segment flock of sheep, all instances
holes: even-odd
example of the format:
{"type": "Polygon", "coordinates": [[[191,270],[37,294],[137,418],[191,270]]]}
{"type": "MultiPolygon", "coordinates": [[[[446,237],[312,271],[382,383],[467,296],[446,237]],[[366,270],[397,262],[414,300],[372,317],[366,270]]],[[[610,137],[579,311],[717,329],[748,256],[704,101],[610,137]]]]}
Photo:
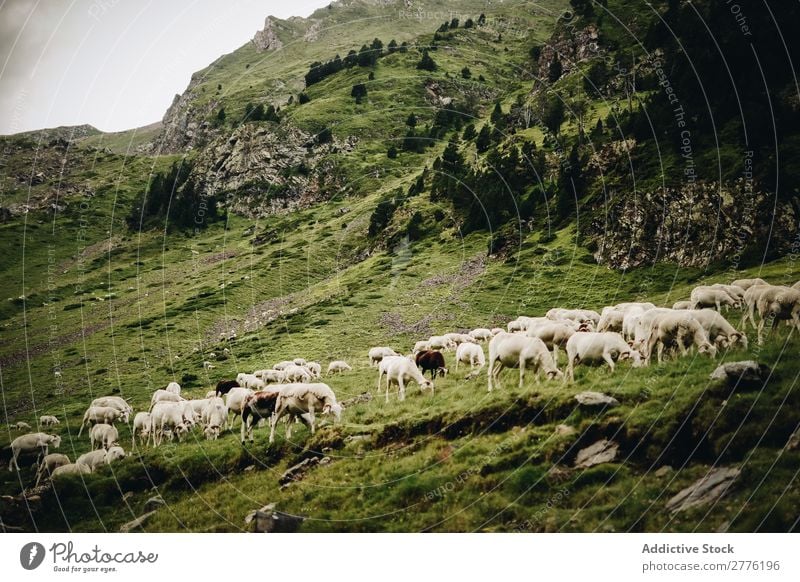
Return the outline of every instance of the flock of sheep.
{"type": "MultiPolygon", "coordinates": [[[[616,362],[628,359],[634,367],[649,365],[654,352],[661,363],[666,352],[684,355],[693,347],[700,353],[714,358],[718,351],[749,344],[744,330],[748,322],[757,329],[758,343],[762,343],[765,324],[771,321],[770,332],[783,320],[793,329],[800,329],[800,281],[792,287],[770,285],[761,279],[740,279],[729,285],[719,284],[694,288],[688,301],[679,301],[670,308],[660,308],[649,302],[631,302],[605,307],[601,311],[555,308],[540,317],[522,316],[508,323],[506,329],[477,328],[467,333],[447,333],[416,342],[410,355],[401,355],[388,347],[373,347],[368,353],[370,365],[378,369],[377,393],[386,379],[385,398],[388,403],[390,388],[397,386],[399,400],[404,400],[406,384],[413,382],[433,394],[435,377],[448,374],[443,353],[455,349],[455,370],[463,363],[471,369],[466,379],[475,378],[487,364],[488,391],[492,391],[503,368],[519,368],[519,387],[528,368],[538,377],[573,382],[575,365],[606,364],[613,373],[616,362]],[[722,309],[743,309],[744,314],[737,330],[722,314],[722,309]],[[566,352],[566,373],[559,369],[559,347],[566,352]],[[488,361],[482,345],[488,341],[488,361]]],[[[144,444],[160,445],[164,439],[180,441],[197,426],[210,441],[218,438],[222,430],[232,429],[238,415],[241,419],[240,440],[253,440],[253,428],[263,421],[270,424],[269,442],[273,443],[276,424],[284,418],[286,438],[290,438],[292,422],[303,422],[314,434],[317,414],[333,416],[338,422],[343,409],[330,386],[321,382],[322,365],[298,358],[277,363],[272,368],[237,374],[236,380],[222,380],[201,399],[185,399],[176,381],[153,393],[149,410],[136,413],[132,420],[132,448],[144,444]]],[[[92,450],[72,463],[66,455],[48,452],[50,447],[59,448],[61,436],[38,432],[21,435],[12,442],[9,471],[18,468],[19,456],[37,454],[37,486],[41,479],[71,473],[86,473],[125,457],[115,423],[129,423],[133,410],[127,401],[117,395],[94,399],[84,415],[78,437],[87,426],[92,450]]],[[[327,375],[346,373],[352,369],[345,361],[337,360],[328,364],[327,375]]],[[[60,424],[56,416],[41,416],[40,427],[60,424]]],[[[15,426],[20,430],[32,430],[22,421],[15,426]]]]}

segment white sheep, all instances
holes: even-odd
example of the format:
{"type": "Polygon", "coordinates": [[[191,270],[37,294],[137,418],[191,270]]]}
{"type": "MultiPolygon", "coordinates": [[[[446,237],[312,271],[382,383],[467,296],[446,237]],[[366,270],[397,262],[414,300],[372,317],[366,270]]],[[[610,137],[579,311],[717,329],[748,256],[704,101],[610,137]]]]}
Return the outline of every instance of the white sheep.
{"type": "Polygon", "coordinates": [[[675,302],[672,306],[672,310],[688,310],[692,309],[692,304],[691,300],[682,300],[675,302]]]}
{"type": "Polygon", "coordinates": [[[70,463],[55,468],[50,475],[52,481],[63,475],[80,474],[88,474],[92,472],[91,468],[85,464],[70,463]]]}
{"type": "Polygon", "coordinates": [[[179,402],[183,400],[181,396],[172,392],[162,389],[157,389],[153,394],[151,398],[151,409],[157,402],[179,402]]]}
{"type": "Polygon", "coordinates": [[[491,329],[492,336],[494,336],[505,331],[504,329],[497,327],[491,329]]]}
{"type": "Polygon", "coordinates": [[[755,315],[756,311],[756,305],[759,297],[773,287],[772,285],[763,285],[758,284],[750,286],[746,291],[743,298],[744,312],[740,326],[742,330],[746,330],[748,319],[755,329],[756,327],[755,315]]]}
{"type": "Polygon", "coordinates": [[[493,335],[492,331],[487,328],[476,328],[469,332],[469,334],[474,340],[479,341],[486,341],[490,340],[493,335]]]}
{"type": "Polygon", "coordinates": [[[266,388],[266,382],[254,374],[241,373],[237,375],[237,381],[241,387],[248,388],[252,390],[260,390],[266,388]]]}
{"type": "Polygon", "coordinates": [[[92,450],[99,448],[103,448],[108,449],[118,442],[119,438],[119,432],[113,425],[101,424],[95,424],[90,431],[90,443],[92,450]]]}
{"type": "Polygon", "coordinates": [[[423,351],[427,351],[431,349],[430,346],[430,342],[427,340],[420,340],[415,343],[411,353],[416,354],[423,351]]]}
{"type": "Polygon", "coordinates": [[[178,396],[182,395],[181,394],[181,386],[176,382],[172,381],[166,386],[165,390],[174,394],[178,396]]]}
{"type": "MultiPolygon", "coordinates": [[[[282,417],[287,415],[299,419],[307,425],[313,435],[315,431],[315,416],[317,412],[324,414],[332,414],[338,421],[341,417],[342,407],[337,401],[334,392],[326,383],[297,383],[283,386],[278,395],[275,407],[275,412],[272,416],[270,424],[270,433],[269,442],[273,444],[275,426],[282,417]]],[[[291,437],[291,417],[286,429],[286,439],[291,437]]]]}
{"type": "Polygon", "coordinates": [[[561,320],[566,319],[578,322],[579,323],[589,323],[593,326],[597,325],[601,319],[601,315],[595,311],[584,309],[575,309],[553,308],[546,313],[546,317],[552,320],[561,320]]]}
{"type": "MultiPolygon", "coordinates": [[[[289,383],[294,382],[310,382],[312,378],[311,373],[303,366],[293,365],[283,370],[285,377],[285,381],[289,383]]],[[[266,386],[259,388],[259,390],[263,390],[266,386]]]]}
{"type": "Polygon", "coordinates": [[[285,373],[283,370],[269,369],[255,371],[253,375],[262,380],[265,384],[274,383],[281,383],[285,382],[285,373]]]}
{"type": "Polygon", "coordinates": [[[54,416],[50,415],[42,415],[39,420],[39,424],[42,426],[54,426],[60,424],[60,422],[58,418],[54,416]]]}
{"type": "Polygon", "coordinates": [[[631,317],[626,317],[623,326],[623,334],[626,339],[632,339],[632,347],[639,350],[645,354],[645,347],[649,337],[654,322],[656,318],[663,314],[675,313],[676,312],[668,308],[655,308],[631,317]],[[634,324],[634,329],[632,336],[628,336],[626,326],[630,322],[634,324]]]}
{"type": "Polygon", "coordinates": [[[288,367],[289,366],[295,365],[293,361],[287,361],[289,360],[285,361],[282,361],[278,363],[276,363],[273,367],[273,369],[278,370],[282,370],[288,367]]]}
{"type": "Polygon", "coordinates": [[[752,278],[748,279],[740,279],[736,280],[731,283],[733,285],[741,288],[746,291],[751,287],[758,285],[769,285],[766,281],[760,278],[752,278]]]}
{"type": "Polygon", "coordinates": [[[140,440],[140,445],[143,440],[146,443],[149,438],[151,421],[150,421],[150,412],[139,412],[135,415],[131,432],[132,440],[132,448],[136,448],[136,437],[138,436],[140,440]]]}
{"type": "Polygon", "coordinates": [[[374,347],[369,350],[368,355],[370,362],[370,366],[377,366],[380,361],[387,356],[397,356],[398,354],[392,348],[386,347],[374,347]]]}
{"type": "Polygon", "coordinates": [[[759,346],[763,341],[763,329],[767,320],[771,318],[772,324],[769,333],[773,331],[781,320],[789,322],[795,329],[800,330],[800,290],[781,286],[774,286],[761,293],[757,299],[755,308],[761,319],[758,325],[758,340],[759,346]]]}
{"type": "Polygon", "coordinates": [[[105,406],[90,406],[85,413],[81,425],[78,436],[82,435],[82,431],[85,427],[96,424],[114,424],[118,421],[128,423],[128,412],[123,412],[116,408],[105,406]]]}
{"type": "Polygon", "coordinates": [[[61,437],[57,435],[51,435],[39,432],[22,435],[14,439],[11,444],[11,450],[12,454],[8,469],[9,471],[13,471],[12,465],[19,470],[18,457],[22,454],[29,454],[38,451],[37,464],[41,458],[48,456],[49,447],[58,448],[61,443],[61,437]]]}
{"type": "Polygon", "coordinates": [[[293,363],[297,366],[305,366],[307,362],[304,358],[303,358],[297,357],[299,358],[294,358],[293,363]]]}
{"type": "Polygon", "coordinates": [[[650,363],[654,348],[658,349],[658,362],[662,363],[664,349],[673,345],[678,347],[683,356],[687,353],[687,344],[697,346],[699,353],[706,354],[712,357],[716,356],[717,350],[709,340],[708,336],[702,326],[693,316],[691,312],[678,311],[670,313],[661,314],[654,319],[645,352],[646,364],[650,363]]]}
{"type": "Polygon", "coordinates": [[[691,311],[692,316],[700,323],[708,336],[710,341],[719,348],[726,349],[737,343],[741,345],[743,349],[747,349],[748,345],[747,336],[742,332],[737,331],[721,314],[714,310],[710,309],[704,309],[691,311]]]}
{"type": "Polygon", "coordinates": [[[447,351],[456,347],[456,343],[450,338],[443,335],[438,336],[432,336],[428,339],[429,349],[432,350],[443,350],[447,351]]]}
{"type": "Polygon", "coordinates": [[[21,431],[30,431],[32,428],[28,423],[23,421],[20,421],[12,425],[16,430],[21,431]]]}
{"type": "Polygon", "coordinates": [[[483,349],[480,345],[468,343],[463,343],[457,347],[455,357],[456,361],[455,370],[458,371],[460,362],[470,365],[470,373],[469,378],[477,376],[485,365],[486,361],[485,355],[483,349]],[[477,370],[472,372],[477,365],[477,370]]]}
{"type": "Polygon", "coordinates": [[[208,440],[216,440],[219,436],[221,430],[227,426],[228,418],[228,408],[219,402],[209,402],[202,412],[202,421],[204,425],[204,434],[208,440]]]}
{"type": "Polygon", "coordinates": [[[726,292],[735,300],[741,305],[745,289],[735,285],[729,285],[717,283],[711,285],[711,288],[720,289],[724,290],[726,292]]]}
{"type": "Polygon", "coordinates": [[[154,446],[159,446],[162,442],[167,430],[178,437],[179,443],[182,439],[182,436],[189,430],[183,414],[183,407],[181,403],[165,401],[161,401],[156,403],[150,410],[150,425],[149,432],[154,446]]]}
{"type": "Polygon", "coordinates": [[[255,391],[243,387],[231,389],[228,393],[225,403],[228,409],[228,412],[232,414],[234,418],[228,423],[232,428],[237,416],[241,416],[244,403],[247,397],[255,391]]]}
{"type": "Polygon", "coordinates": [[[538,337],[553,353],[553,358],[554,362],[558,363],[558,347],[565,348],[569,338],[577,332],[574,327],[563,322],[553,322],[550,324],[531,327],[526,334],[530,337],[538,337]]]}
{"type": "Polygon", "coordinates": [[[98,397],[91,402],[90,406],[108,407],[115,408],[121,412],[127,412],[128,416],[132,414],[133,410],[130,404],[124,399],[118,396],[107,396],[103,397],[98,397]]]}
{"type": "Polygon", "coordinates": [[[464,343],[475,343],[476,341],[473,337],[468,334],[458,333],[454,332],[450,333],[444,334],[444,337],[451,342],[456,347],[464,343]]]}
{"type": "Polygon", "coordinates": [[[713,307],[719,312],[722,306],[729,307],[738,308],[742,305],[738,300],[731,296],[729,292],[723,289],[706,286],[698,286],[692,290],[690,297],[692,309],[698,309],[702,308],[713,307]]]}
{"type": "Polygon", "coordinates": [[[566,348],[568,360],[567,372],[565,376],[565,381],[574,382],[574,367],[579,364],[606,363],[612,373],[615,368],[615,362],[624,359],[631,359],[635,368],[641,365],[641,354],[630,347],[619,333],[613,332],[585,332],[574,334],[567,342],[566,348]]]}
{"type": "Polygon", "coordinates": [[[401,402],[405,397],[405,385],[412,380],[418,384],[421,390],[430,389],[433,395],[434,390],[434,386],[433,382],[426,379],[415,363],[407,357],[398,356],[384,359],[380,366],[378,382],[378,390],[380,391],[381,380],[384,374],[387,378],[386,395],[387,404],[389,400],[389,392],[392,384],[398,384],[398,397],[401,402]]]}
{"type": "Polygon", "coordinates": [[[37,468],[35,487],[38,486],[40,482],[43,478],[51,477],[56,468],[72,463],[71,462],[68,456],[60,453],[50,453],[42,459],[37,468]]]}
{"type": "Polygon", "coordinates": [[[621,333],[623,329],[624,318],[627,311],[620,309],[608,308],[604,308],[601,314],[601,318],[596,327],[596,331],[601,332],[608,331],[621,333]]]}
{"type": "Polygon", "coordinates": [[[329,363],[326,374],[327,376],[352,370],[351,366],[346,362],[342,360],[336,360],[329,363]]]}
{"type": "Polygon", "coordinates": [[[322,372],[322,367],[320,363],[313,361],[308,361],[304,366],[309,372],[312,378],[316,379],[321,378],[322,372]]]}
{"type": "Polygon", "coordinates": [[[493,391],[493,382],[498,383],[499,374],[503,368],[520,368],[519,387],[522,387],[525,369],[531,367],[534,371],[536,380],[538,383],[540,372],[544,372],[549,379],[554,379],[562,376],[545,344],[538,338],[506,333],[501,333],[492,338],[489,344],[489,357],[487,374],[488,378],[488,391],[493,391]]]}
{"type": "Polygon", "coordinates": [[[101,449],[89,452],[82,455],[76,460],[76,465],[86,465],[92,473],[102,466],[108,465],[120,459],[125,458],[126,454],[122,448],[118,446],[114,446],[107,450],[101,449]]]}

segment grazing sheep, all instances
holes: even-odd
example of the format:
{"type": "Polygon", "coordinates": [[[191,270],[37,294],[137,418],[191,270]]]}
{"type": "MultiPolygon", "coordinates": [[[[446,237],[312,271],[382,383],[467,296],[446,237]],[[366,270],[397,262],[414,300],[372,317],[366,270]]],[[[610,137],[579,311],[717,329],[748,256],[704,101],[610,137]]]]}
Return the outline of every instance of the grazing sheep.
{"type": "Polygon", "coordinates": [[[206,399],[216,397],[217,393],[216,390],[207,391],[204,397],[206,399]]]}
{"type": "Polygon", "coordinates": [[[456,362],[455,368],[457,372],[460,363],[468,364],[470,368],[469,378],[475,377],[482,369],[486,363],[485,355],[483,349],[480,345],[467,343],[463,343],[457,347],[455,358],[456,362]],[[472,372],[475,366],[478,366],[477,371],[472,372]]]}
{"type": "Polygon", "coordinates": [[[305,367],[309,372],[312,378],[316,379],[321,378],[322,368],[321,364],[317,362],[312,361],[310,362],[306,362],[305,367]]]}
{"type": "Polygon", "coordinates": [[[591,323],[594,327],[598,324],[601,318],[601,315],[595,311],[584,309],[574,309],[552,308],[546,314],[546,318],[553,320],[560,320],[567,319],[581,323],[591,323]]]}
{"type": "Polygon", "coordinates": [[[469,332],[469,334],[474,340],[479,341],[486,341],[490,340],[493,335],[491,330],[487,328],[476,328],[469,332]]]}
{"type": "Polygon", "coordinates": [[[41,426],[54,426],[60,424],[60,422],[57,417],[50,415],[44,415],[40,417],[39,422],[41,426]]]}
{"type": "Polygon", "coordinates": [[[294,365],[299,366],[304,366],[308,363],[307,362],[304,358],[300,358],[298,357],[293,360],[294,365]]]}
{"type": "Polygon", "coordinates": [[[108,449],[118,442],[119,436],[119,432],[113,425],[101,424],[95,424],[90,431],[90,443],[92,450],[99,448],[103,448],[108,449]],[[99,444],[99,447],[94,446],[99,444]]]}
{"type": "Polygon", "coordinates": [[[647,311],[656,308],[655,304],[648,302],[624,302],[615,305],[607,309],[619,310],[625,312],[633,309],[634,310],[647,311]]]}
{"type": "Polygon", "coordinates": [[[506,333],[501,333],[492,338],[489,344],[488,381],[488,391],[492,391],[493,383],[498,383],[499,374],[503,368],[519,368],[520,372],[519,381],[519,387],[522,387],[525,369],[531,367],[534,371],[536,380],[538,383],[540,371],[544,371],[549,379],[559,378],[563,375],[558,369],[544,343],[538,338],[506,333]]]}
{"type": "Polygon", "coordinates": [[[658,362],[662,363],[664,347],[677,346],[683,356],[687,354],[686,344],[697,346],[699,352],[715,358],[717,350],[710,341],[702,325],[692,316],[691,312],[678,312],[660,314],[653,322],[645,353],[645,363],[649,364],[654,348],[658,348],[658,362]]]}
{"type": "Polygon", "coordinates": [[[261,419],[269,420],[275,411],[279,392],[285,386],[274,386],[269,390],[256,392],[248,396],[243,403],[242,416],[242,422],[240,439],[243,444],[249,436],[250,442],[254,441],[253,432],[253,428],[261,419]]]}
{"type": "Polygon", "coordinates": [[[162,442],[167,430],[178,437],[179,443],[182,439],[182,437],[189,429],[185,420],[181,403],[162,401],[155,404],[150,411],[150,438],[152,438],[153,446],[159,446],[162,442]]]}
{"type": "Polygon", "coordinates": [[[672,306],[672,310],[688,310],[692,309],[692,302],[689,300],[682,300],[675,302],[672,306]]]}
{"type": "Polygon", "coordinates": [[[456,333],[448,333],[443,336],[452,343],[456,347],[463,343],[475,343],[476,340],[468,334],[456,333]]]}
{"type": "Polygon", "coordinates": [[[39,464],[37,469],[35,486],[38,486],[40,482],[43,478],[52,477],[53,471],[59,467],[70,464],[71,462],[68,456],[60,453],[50,453],[43,458],[39,464]]]}
{"type": "Polygon", "coordinates": [[[241,415],[246,398],[254,392],[247,388],[241,387],[243,388],[234,388],[229,392],[225,403],[228,409],[228,412],[233,414],[233,419],[228,423],[232,428],[236,418],[236,417],[241,415]]]}
{"type": "Polygon", "coordinates": [[[597,323],[596,331],[601,332],[609,331],[610,332],[617,332],[621,333],[623,330],[624,317],[626,312],[620,309],[604,309],[601,315],[600,321],[597,323]]]}
{"type": "Polygon", "coordinates": [[[178,396],[182,395],[181,394],[181,386],[176,382],[172,381],[166,386],[165,390],[178,396]]]}
{"type": "Polygon", "coordinates": [[[92,472],[91,468],[87,464],[70,463],[68,464],[56,467],[50,474],[52,480],[53,480],[64,475],[79,474],[88,474],[92,472]]]}
{"type": "Polygon", "coordinates": [[[416,354],[423,351],[431,350],[429,340],[420,340],[415,343],[411,353],[416,354]]]}
{"type": "Polygon", "coordinates": [[[51,435],[39,432],[22,435],[14,439],[10,446],[12,454],[8,469],[11,473],[13,465],[19,471],[18,458],[21,454],[29,454],[38,451],[37,464],[41,458],[48,456],[49,447],[58,448],[61,443],[61,437],[57,435],[51,435]]]}
{"type": "Polygon", "coordinates": [[[151,409],[157,402],[179,402],[183,400],[181,396],[168,391],[161,389],[157,389],[154,393],[151,398],[151,409]]]}
{"type": "Polygon", "coordinates": [[[537,317],[519,316],[518,318],[512,321],[507,324],[508,333],[526,332],[530,326],[548,322],[550,318],[544,317],[537,317]]]}
{"type": "Polygon", "coordinates": [[[140,441],[148,442],[149,438],[151,421],[150,420],[150,412],[140,412],[135,415],[133,422],[133,425],[131,433],[132,437],[132,448],[136,448],[136,438],[138,434],[140,441]]]}
{"type": "Polygon", "coordinates": [[[342,373],[346,371],[350,371],[353,369],[345,361],[341,360],[337,360],[329,363],[326,375],[330,376],[330,375],[338,373],[342,373]]]}
{"type": "Polygon", "coordinates": [[[741,304],[745,290],[739,286],[733,285],[728,285],[717,283],[711,285],[711,288],[720,289],[726,292],[735,300],[741,304]]]}
{"type": "Polygon", "coordinates": [[[565,348],[570,337],[578,332],[571,326],[564,323],[554,322],[548,325],[543,325],[530,328],[526,334],[530,337],[536,337],[543,341],[546,346],[553,351],[553,359],[556,364],[558,361],[558,348],[563,347],[565,348]]]}
{"type": "Polygon", "coordinates": [[[766,281],[760,278],[752,278],[750,279],[739,279],[732,282],[731,285],[739,287],[746,291],[751,287],[758,285],[762,285],[765,286],[769,285],[766,281]]]}
{"type": "Polygon", "coordinates": [[[758,325],[758,345],[763,344],[763,329],[767,319],[771,319],[772,323],[769,333],[771,334],[777,326],[780,320],[784,320],[792,324],[795,329],[800,330],[800,290],[781,286],[774,286],[760,293],[756,301],[755,309],[761,319],[758,325]]]}
{"type": "Polygon", "coordinates": [[[217,383],[215,392],[216,396],[222,396],[228,393],[231,389],[240,387],[240,384],[235,380],[221,380],[217,383]]]}
{"type": "Polygon", "coordinates": [[[342,407],[338,404],[334,391],[325,383],[298,383],[284,385],[278,394],[275,406],[275,413],[271,415],[269,443],[274,443],[274,431],[277,423],[283,416],[290,415],[290,420],[286,428],[286,438],[291,438],[291,417],[299,419],[309,427],[312,435],[315,431],[315,415],[318,411],[323,414],[333,414],[337,422],[341,417],[342,407]]]}
{"type": "Polygon", "coordinates": [[[385,356],[397,356],[398,354],[392,349],[388,347],[374,347],[369,350],[368,355],[370,362],[370,366],[377,366],[385,356]]]}
{"type": "Polygon", "coordinates": [[[21,431],[30,431],[32,428],[28,423],[21,421],[18,422],[12,425],[16,430],[21,431]]]}
{"type": "MultiPolygon", "coordinates": [[[[433,350],[427,350],[429,351],[421,352],[415,356],[415,364],[422,370],[423,376],[426,371],[430,371],[432,380],[435,380],[437,374],[441,373],[443,377],[447,375],[448,371],[445,365],[444,357],[440,352],[433,350]]],[[[459,345],[464,345],[467,343],[465,342],[459,345]]]]}
{"type": "Polygon", "coordinates": [[[241,373],[237,375],[237,381],[240,386],[246,388],[253,390],[258,390],[266,388],[266,383],[262,379],[253,374],[241,373]]]}
{"type": "Polygon", "coordinates": [[[255,376],[260,379],[266,384],[273,383],[281,383],[285,382],[285,374],[283,370],[267,369],[259,370],[253,373],[255,376]]]}
{"type": "MultiPolygon", "coordinates": [[[[310,382],[312,378],[310,373],[304,366],[294,365],[284,369],[285,376],[285,380],[287,383],[298,382],[310,382]]],[[[260,388],[262,391],[266,386],[260,388]]]]}
{"type": "Polygon", "coordinates": [[[76,465],[85,465],[93,472],[105,465],[109,465],[117,460],[124,458],[126,456],[124,450],[118,446],[114,446],[107,450],[103,449],[96,450],[82,455],[76,460],[76,465]]]}
{"type": "Polygon", "coordinates": [[[220,402],[209,402],[202,411],[202,420],[204,427],[204,434],[207,440],[217,440],[220,434],[221,430],[227,426],[228,418],[228,408],[220,402]]]}
{"type": "Polygon", "coordinates": [[[630,317],[626,317],[623,328],[623,336],[627,339],[632,339],[632,347],[639,350],[643,353],[651,331],[654,322],[656,318],[663,314],[676,313],[668,308],[656,308],[630,317]],[[626,335],[627,330],[625,327],[629,322],[633,324],[633,332],[630,336],[626,335]]]}
{"type": "Polygon", "coordinates": [[[756,305],[759,297],[773,287],[772,285],[753,285],[746,290],[743,298],[744,310],[744,314],[740,326],[742,330],[746,330],[748,319],[755,329],[756,327],[755,315],[756,309],[756,305]]]}
{"type": "Polygon", "coordinates": [[[116,408],[110,407],[90,406],[85,413],[82,422],[78,435],[79,437],[85,427],[96,424],[115,424],[118,420],[124,423],[128,423],[128,412],[122,412],[116,408]]]}
{"type": "Polygon", "coordinates": [[[403,356],[397,356],[399,357],[387,358],[382,362],[379,370],[378,387],[379,392],[383,375],[386,375],[387,380],[386,393],[386,401],[388,404],[389,398],[389,392],[392,384],[398,384],[398,397],[401,402],[405,397],[405,384],[413,380],[419,385],[421,390],[430,389],[433,395],[434,389],[434,383],[426,379],[417,367],[416,363],[403,356]]]}
{"type": "Polygon", "coordinates": [[[494,336],[505,331],[501,328],[496,327],[491,329],[492,336],[494,336]]]}
{"type": "Polygon", "coordinates": [[[442,335],[440,336],[432,336],[428,339],[429,349],[434,350],[447,350],[455,348],[457,343],[448,337],[442,335]]]}
{"type": "Polygon", "coordinates": [[[281,361],[283,362],[276,363],[273,367],[273,369],[278,370],[282,370],[290,366],[295,365],[293,361],[281,361]]]}
{"type": "MultiPolygon", "coordinates": [[[[119,396],[108,396],[104,397],[101,397],[94,399],[89,406],[108,407],[115,408],[121,412],[127,412],[128,416],[132,414],[133,410],[129,403],[119,396]]],[[[125,422],[129,422],[126,419],[125,422]]]]}
{"type": "Polygon", "coordinates": [[[747,336],[742,332],[737,331],[721,314],[714,310],[710,309],[697,310],[690,311],[691,315],[700,323],[711,341],[717,348],[726,349],[736,344],[741,344],[743,349],[747,349],[748,343],[747,336]]]}
{"type": "Polygon", "coordinates": [[[735,299],[725,290],[708,286],[699,286],[692,290],[690,297],[692,309],[696,309],[714,307],[717,311],[721,311],[722,306],[737,308],[741,307],[741,303],[735,299]]]}
{"type": "Polygon", "coordinates": [[[579,364],[606,363],[613,374],[615,367],[615,362],[624,359],[631,359],[635,368],[642,364],[640,353],[630,347],[619,333],[613,332],[588,332],[574,334],[567,342],[566,347],[568,363],[565,381],[574,382],[574,367],[579,364]]]}

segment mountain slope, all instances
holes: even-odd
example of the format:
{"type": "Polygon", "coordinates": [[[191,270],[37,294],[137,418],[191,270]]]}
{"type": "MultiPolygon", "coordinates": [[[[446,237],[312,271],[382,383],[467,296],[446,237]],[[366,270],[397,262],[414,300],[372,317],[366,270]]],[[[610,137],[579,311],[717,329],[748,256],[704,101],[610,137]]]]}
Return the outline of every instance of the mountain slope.
{"type": "MultiPolygon", "coordinates": [[[[327,379],[341,401],[372,391],[374,399],[349,405],[340,426],[323,422],[313,437],[303,428],[270,446],[263,428],[252,445],[240,446],[237,431],[209,442],[196,430],[187,442],[141,449],[120,463],[83,480],[67,479],[55,489],[30,490],[31,472],[1,473],[3,523],[29,530],[114,531],[140,513],[154,486],[168,502],[145,526],[148,531],[240,531],[248,511],[276,501],[281,510],[309,516],[305,531],[715,531],[796,530],[798,450],[785,446],[800,422],[797,389],[797,336],[781,326],[765,345],[727,351],[716,360],[693,356],[637,370],[623,363],[612,376],[604,369],[578,368],[576,385],[527,380],[517,389],[515,371],[503,374],[503,388],[487,393],[484,374],[468,382],[447,353],[451,375],[437,382],[435,397],[410,387],[406,401],[385,403],[365,354],[371,346],[388,344],[405,353],[415,341],[436,333],[502,325],[519,314],[540,315],[555,306],[599,308],[622,301],[647,300],[670,306],[700,284],[753,276],[788,285],[800,277],[787,243],[794,233],[791,196],[777,198],[762,178],[750,190],[733,191],[737,173],[729,167],[723,180],[697,171],[702,196],[725,198],[720,219],[706,205],[696,212],[676,154],[659,131],[648,137],[639,126],[659,93],[655,67],[637,59],[635,90],[618,66],[636,43],[610,16],[624,10],[637,38],[646,36],[657,20],[650,8],[609,1],[609,14],[563,15],[567,2],[412,2],[426,19],[396,19],[403,2],[340,2],[305,19],[273,20],[258,40],[264,51],[250,43],[199,72],[147,147],[137,148],[134,133],[38,147],[25,137],[3,138],[4,208],[0,361],[4,408],[3,460],[14,424],[51,413],[61,417],[62,450],[74,458],[89,448],[74,432],[90,399],[117,392],[144,411],[153,390],[175,379],[190,397],[202,397],[218,381],[298,355],[323,362],[343,358],[354,366],[352,374],[327,379]],[[667,500],[717,466],[741,468],[739,478],[721,501],[673,515],[664,509],[667,500]],[[719,362],[755,359],[774,370],[765,385],[727,388],[707,379],[719,362]],[[306,87],[303,80],[314,62],[325,63],[377,38],[384,42],[379,58],[335,71],[306,87]],[[617,458],[589,468],[575,466],[578,452],[602,439],[618,443],[617,458]],[[613,409],[577,406],[574,396],[583,390],[601,390],[620,401],[613,409]],[[734,260],[725,231],[748,216],[743,258],[734,260]],[[278,477],[297,461],[329,457],[284,489],[278,477]],[[780,204],[769,242],[764,236],[767,203],[780,204]],[[748,210],[741,196],[755,192],[760,202],[748,210]],[[436,69],[417,69],[427,51],[436,69]],[[263,109],[244,121],[247,104],[263,109]]],[[[698,139],[695,159],[708,166],[715,152],[698,139]]],[[[120,436],[127,451],[130,435],[123,426],[120,436]]]]}

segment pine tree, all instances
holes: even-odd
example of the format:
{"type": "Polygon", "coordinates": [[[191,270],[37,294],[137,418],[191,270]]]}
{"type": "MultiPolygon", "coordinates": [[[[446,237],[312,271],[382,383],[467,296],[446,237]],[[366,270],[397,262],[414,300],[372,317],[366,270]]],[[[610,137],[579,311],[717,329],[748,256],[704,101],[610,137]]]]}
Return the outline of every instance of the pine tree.
{"type": "Polygon", "coordinates": [[[461,70],[461,74],[464,79],[470,79],[472,75],[470,69],[466,66],[461,70]]]}
{"type": "Polygon", "coordinates": [[[484,124],[484,125],[480,131],[475,142],[477,150],[480,154],[486,152],[491,144],[492,130],[488,124],[484,124]]]}
{"type": "Polygon", "coordinates": [[[434,61],[430,56],[427,50],[425,50],[422,55],[421,60],[417,63],[416,68],[420,70],[435,71],[437,67],[436,63],[434,61]]]}

